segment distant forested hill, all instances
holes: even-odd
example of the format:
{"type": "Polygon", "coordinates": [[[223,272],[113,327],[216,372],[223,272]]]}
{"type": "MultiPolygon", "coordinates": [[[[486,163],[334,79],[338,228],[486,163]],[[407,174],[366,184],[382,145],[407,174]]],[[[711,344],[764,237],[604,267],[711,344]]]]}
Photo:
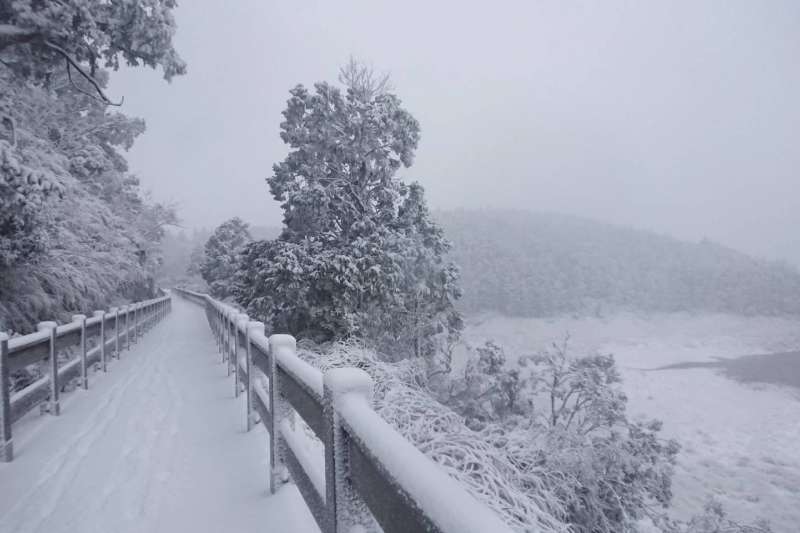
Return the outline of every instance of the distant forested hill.
{"type": "Polygon", "coordinates": [[[466,311],[489,310],[520,316],[544,316],[568,312],[599,314],[613,310],[656,311],[704,311],[746,314],[800,314],[800,272],[789,265],[761,260],[711,242],[689,243],[650,232],[612,225],[566,215],[495,210],[457,210],[435,214],[453,245],[451,257],[461,268],[464,293],[460,307],[466,311]]]}

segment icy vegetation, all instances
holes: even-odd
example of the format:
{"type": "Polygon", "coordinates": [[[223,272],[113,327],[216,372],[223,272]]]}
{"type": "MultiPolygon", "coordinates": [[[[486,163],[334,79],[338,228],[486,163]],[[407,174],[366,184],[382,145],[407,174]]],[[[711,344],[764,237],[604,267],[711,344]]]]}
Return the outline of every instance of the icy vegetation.
{"type": "Polygon", "coordinates": [[[123,153],[145,129],[144,121],[113,111],[112,102],[104,92],[110,71],[118,69],[120,61],[162,68],[166,79],[185,72],[185,66],[170,44],[175,25],[171,13],[174,3],[104,3],[71,0],[57,3],[26,2],[4,3],[0,10],[0,50],[4,55],[0,72],[0,328],[28,332],[36,321],[47,319],[66,320],[72,312],[84,312],[118,302],[153,296],[155,272],[159,263],[159,243],[166,225],[177,222],[172,209],[148,200],[140,190],[138,178],[130,174],[123,153]]]}

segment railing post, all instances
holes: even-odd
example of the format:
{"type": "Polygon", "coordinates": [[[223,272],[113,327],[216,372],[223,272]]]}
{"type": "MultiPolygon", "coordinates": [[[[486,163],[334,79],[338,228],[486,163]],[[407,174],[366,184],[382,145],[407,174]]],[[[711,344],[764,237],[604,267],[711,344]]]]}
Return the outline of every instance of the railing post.
{"type": "Polygon", "coordinates": [[[223,341],[222,320],[222,312],[217,306],[213,306],[213,313],[216,331],[217,342],[222,358],[222,362],[225,363],[225,354],[223,341]]]}
{"type": "Polygon", "coordinates": [[[107,372],[107,366],[105,345],[106,341],[105,322],[105,311],[98,310],[94,312],[94,317],[100,317],[100,334],[99,338],[100,346],[101,361],[101,365],[103,372],[107,372]]]}
{"type": "Polygon", "coordinates": [[[121,356],[120,341],[120,323],[119,308],[115,308],[115,353],[118,360],[119,360],[121,356]]]}
{"type": "Polygon", "coordinates": [[[222,323],[223,345],[223,356],[226,366],[227,376],[231,376],[230,351],[230,333],[229,316],[227,310],[223,310],[222,315],[222,323]]]}
{"type": "Polygon", "coordinates": [[[55,416],[60,416],[60,408],[59,397],[60,389],[58,371],[58,366],[56,346],[56,333],[57,323],[52,321],[45,321],[37,324],[37,331],[49,331],[50,335],[49,349],[50,369],[50,381],[51,387],[50,394],[49,413],[55,416]]]}
{"type": "Polygon", "coordinates": [[[138,302],[134,304],[133,325],[133,343],[136,344],[138,343],[139,329],[138,327],[140,314],[139,306],[138,302]]]}
{"type": "Polygon", "coordinates": [[[84,389],[88,391],[88,375],[87,352],[86,345],[87,347],[86,336],[86,316],[82,314],[72,315],[72,321],[77,322],[81,324],[80,352],[81,362],[81,382],[84,389]]]}
{"type": "Polygon", "coordinates": [[[291,407],[286,400],[281,397],[279,375],[277,371],[277,358],[280,353],[288,353],[294,356],[296,351],[296,339],[290,335],[276,334],[269,337],[269,367],[270,371],[268,376],[270,405],[269,409],[272,416],[271,427],[269,427],[270,441],[269,453],[270,465],[270,490],[272,494],[276,493],[280,485],[289,480],[288,469],[285,465],[285,443],[280,436],[280,425],[282,420],[291,416],[291,407]]]}
{"type": "Polygon", "coordinates": [[[118,360],[120,359],[119,344],[119,311],[117,307],[113,307],[108,310],[114,314],[114,332],[115,336],[114,349],[114,355],[118,360]]]}
{"type": "Polygon", "coordinates": [[[128,318],[129,322],[128,327],[128,348],[131,349],[131,346],[136,343],[135,321],[136,317],[136,303],[129,305],[129,313],[128,318]]]}
{"type": "MultiPolygon", "coordinates": [[[[261,322],[251,321],[246,324],[246,371],[247,375],[246,394],[247,431],[251,431],[253,424],[253,376],[252,353],[252,335],[256,332],[265,333],[265,325],[261,322]]],[[[265,425],[267,421],[263,421],[265,425]]]]}
{"type": "Polygon", "coordinates": [[[222,322],[221,324],[222,330],[223,348],[224,358],[227,365],[227,374],[229,377],[231,373],[230,358],[230,337],[229,316],[227,311],[223,309],[222,314],[222,322]]]}
{"type": "Polygon", "coordinates": [[[232,366],[235,365],[235,360],[233,331],[235,320],[237,314],[230,309],[226,314],[226,321],[225,325],[226,333],[226,349],[228,353],[228,376],[230,376],[233,370],[232,366]]]}
{"type": "Polygon", "coordinates": [[[234,380],[235,384],[234,393],[234,397],[238,398],[240,390],[240,376],[239,353],[240,344],[239,339],[239,325],[241,324],[245,331],[250,318],[245,313],[237,313],[234,320],[233,332],[234,334],[234,380]]]}
{"type": "Polygon", "coordinates": [[[129,327],[130,321],[129,322],[130,309],[130,305],[123,306],[124,312],[124,329],[125,339],[124,343],[127,350],[130,350],[129,327]]]}
{"type": "Polygon", "coordinates": [[[337,402],[345,395],[358,395],[367,403],[372,403],[373,382],[369,375],[362,370],[353,368],[339,368],[326,371],[323,376],[324,450],[325,448],[326,524],[325,533],[346,533],[358,525],[368,530],[373,520],[366,506],[352,487],[349,478],[349,461],[347,441],[348,437],[342,426],[336,407],[337,402]]]}
{"type": "Polygon", "coordinates": [[[135,344],[138,344],[141,336],[141,322],[142,308],[141,303],[137,303],[135,308],[134,321],[134,340],[135,344]]]}
{"type": "Polygon", "coordinates": [[[13,461],[13,442],[11,430],[10,386],[9,377],[8,350],[8,343],[9,337],[5,332],[0,332],[0,461],[9,462],[13,461]]]}

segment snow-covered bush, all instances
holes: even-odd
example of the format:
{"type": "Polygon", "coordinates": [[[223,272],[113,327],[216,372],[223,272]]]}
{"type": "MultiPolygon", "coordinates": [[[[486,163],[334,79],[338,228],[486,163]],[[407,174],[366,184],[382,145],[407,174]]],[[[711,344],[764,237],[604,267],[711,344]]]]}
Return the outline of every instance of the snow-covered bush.
{"type": "Polygon", "coordinates": [[[566,340],[543,354],[518,358],[513,364],[508,362],[501,347],[491,342],[477,349],[462,375],[453,376],[444,388],[439,384],[440,398],[466,417],[467,423],[472,427],[502,432],[506,453],[532,491],[537,491],[543,483],[558,499],[565,508],[565,519],[576,533],[604,533],[635,531],[637,522],[643,518],[660,515],[671,500],[671,480],[675,458],[679,448],[676,442],[659,438],[660,422],[641,423],[629,421],[625,411],[627,399],[619,386],[620,378],[612,356],[602,355],[577,358],[568,357],[566,340]]]}
{"type": "Polygon", "coordinates": [[[299,343],[301,357],[322,370],[345,366],[361,368],[371,375],[375,384],[375,410],[405,437],[448,473],[463,484],[476,498],[495,510],[510,525],[517,531],[534,533],[565,533],[570,530],[563,520],[566,510],[545,482],[541,482],[536,490],[530,490],[530,480],[525,480],[508,454],[502,432],[490,431],[477,432],[467,427],[462,416],[436,400],[421,384],[425,382],[428,370],[426,361],[418,359],[408,359],[394,363],[382,361],[362,343],[354,341],[334,343],[320,346],[307,341],[299,343]]]}

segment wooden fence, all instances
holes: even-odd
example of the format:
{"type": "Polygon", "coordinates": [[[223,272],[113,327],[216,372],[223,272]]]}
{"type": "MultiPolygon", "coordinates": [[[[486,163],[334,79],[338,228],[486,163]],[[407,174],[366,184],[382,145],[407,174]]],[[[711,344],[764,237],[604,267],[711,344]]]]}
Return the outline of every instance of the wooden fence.
{"type": "Polygon", "coordinates": [[[52,322],[42,322],[38,324],[36,333],[10,338],[4,333],[0,333],[0,433],[0,461],[11,461],[13,457],[12,424],[38,405],[55,417],[60,414],[59,395],[65,385],[72,379],[77,378],[83,388],[88,389],[88,369],[96,363],[105,373],[109,356],[119,358],[122,348],[129,348],[143,333],[167,314],[171,308],[171,299],[169,295],[104,311],[95,311],[91,318],[81,315],[73,315],[72,322],[62,325],[52,322]],[[20,390],[12,393],[10,387],[10,373],[30,365],[47,362],[49,373],[20,390]],[[57,357],[62,351],[75,348],[78,352],[76,357],[59,366],[57,357]]]}
{"type": "Polygon", "coordinates": [[[376,521],[385,533],[431,532],[442,533],[510,533],[511,529],[494,512],[471,496],[462,486],[431,461],[378,415],[371,407],[372,380],[363,370],[351,368],[333,369],[323,373],[297,356],[295,339],[291,335],[276,334],[266,337],[264,323],[250,321],[247,315],[206,295],[177,288],[179,294],[203,306],[229,374],[235,377],[235,395],[246,394],[247,431],[258,421],[263,422],[269,434],[270,489],[273,493],[291,476],[323,533],[347,533],[356,525],[372,531],[376,521]],[[308,438],[295,423],[295,414],[299,415],[323,445],[323,454],[308,445],[308,438]]]}

